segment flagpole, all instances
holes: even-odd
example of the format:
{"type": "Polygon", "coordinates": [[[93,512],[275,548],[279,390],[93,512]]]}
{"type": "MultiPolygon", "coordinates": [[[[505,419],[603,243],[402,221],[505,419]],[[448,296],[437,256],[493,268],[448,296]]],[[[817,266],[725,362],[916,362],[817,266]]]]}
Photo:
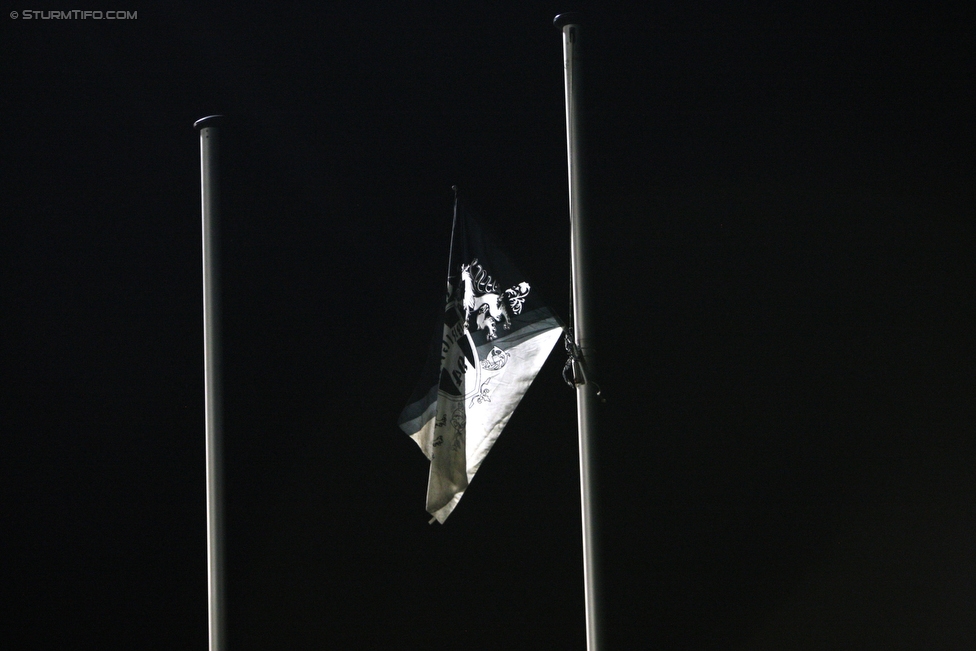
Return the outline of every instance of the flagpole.
{"type": "Polygon", "coordinates": [[[220,308],[219,211],[218,157],[219,153],[219,133],[222,116],[216,115],[203,118],[193,123],[200,135],[203,257],[204,337],[205,376],[207,519],[209,651],[225,651],[225,612],[224,581],[222,437],[223,433],[220,308]]]}
{"type": "Polygon", "coordinates": [[[555,16],[554,23],[562,32],[563,45],[570,217],[574,344],[583,357],[574,363],[574,373],[577,393],[584,583],[587,647],[588,651],[597,651],[601,648],[600,581],[596,518],[595,454],[593,445],[596,437],[596,410],[599,402],[598,387],[592,380],[594,365],[594,343],[592,323],[588,302],[591,272],[590,268],[582,184],[581,158],[582,154],[580,76],[580,22],[578,13],[566,13],[555,16]]]}

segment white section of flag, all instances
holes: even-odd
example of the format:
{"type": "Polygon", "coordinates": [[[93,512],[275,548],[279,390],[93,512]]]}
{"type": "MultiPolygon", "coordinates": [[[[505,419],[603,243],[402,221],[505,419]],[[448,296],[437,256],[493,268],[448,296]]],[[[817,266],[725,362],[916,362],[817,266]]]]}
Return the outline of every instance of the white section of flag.
{"type": "MultiPolygon", "coordinates": [[[[562,333],[562,326],[554,316],[546,317],[476,348],[475,364],[465,361],[463,397],[437,391],[436,398],[429,394],[430,403],[420,416],[401,425],[431,461],[427,498],[427,510],[442,524],[455,508],[491,448],[506,425],[562,333]]],[[[458,357],[455,350],[446,350],[445,364],[458,357]]]]}

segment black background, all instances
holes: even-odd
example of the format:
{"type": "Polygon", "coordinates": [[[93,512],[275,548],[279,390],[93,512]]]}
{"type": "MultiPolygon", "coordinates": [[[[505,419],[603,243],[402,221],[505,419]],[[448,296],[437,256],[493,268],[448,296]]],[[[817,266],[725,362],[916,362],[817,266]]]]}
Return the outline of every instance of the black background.
{"type": "MultiPolygon", "coordinates": [[[[207,638],[202,315],[198,117],[223,112],[226,398],[228,619],[230,648],[585,648],[574,393],[559,378],[564,356],[558,346],[447,525],[428,526],[423,506],[428,462],[395,422],[420,373],[443,287],[454,183],[561,316],[568,317],[569,259],[561,39],[550,21],[565,5],[468,3],[209,8],[174,2],[127,21],[2,19],[3,78],[2,363],[5,636],[29,648],[205,648],[207,638]]],[[[608,646],[624,649],[972,648],[976,617],[972,419],[973,187],[972,25],[963,11],[858,3],[841,5],[756,3],[584,7],[587,142],[602,385],[608,398],[599,439],[608,646]]]]}

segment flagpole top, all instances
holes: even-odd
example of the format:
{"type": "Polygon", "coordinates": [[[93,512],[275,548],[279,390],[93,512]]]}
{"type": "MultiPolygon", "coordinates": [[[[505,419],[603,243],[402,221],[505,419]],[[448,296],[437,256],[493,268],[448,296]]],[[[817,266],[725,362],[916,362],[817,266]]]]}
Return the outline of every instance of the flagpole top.
{"type": "Polygon", "coordinates": [[[225,116],[217,114],[219,115],[212,115],[204,117],[194,122],[194,128],[198,130],[211,127],[219,126],[223,124],[225,120],[225,116]]]}
{"type": "Polygon", "coordinates": [[[567,25],[577,25],[581,24],[581,12],[568,12],[556,15],[553,21],[554,26],[560,29],[567,25]]]}

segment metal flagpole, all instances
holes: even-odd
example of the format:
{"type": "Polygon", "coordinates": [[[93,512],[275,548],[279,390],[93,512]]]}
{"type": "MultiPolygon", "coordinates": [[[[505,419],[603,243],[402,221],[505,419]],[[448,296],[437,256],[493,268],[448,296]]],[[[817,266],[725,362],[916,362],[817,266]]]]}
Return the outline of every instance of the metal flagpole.
{"type": "Polygon", "coordinates": [[[580,56],[579,43],[580,33],[579,14],[566,13],[555,16],[554,24],[561,29],[563,44],[571,232],[571,249],[574,347],[578,354],[574,353],[574,373],[577,392],[584,582],[587,646],[588,651],[599,651],[601,644],[600,589],[596,527],[595,453],[593,446],[596,435],[596,412],[599,401],[599,388],[592,380],[594,365],[594,346],[593,329],[588,304],[590,273],[581,171],[581,135],[580,56]]]}
{"type": "Polygon", "coordinates": [[[209,651],[225,651],[225,607],[224,588],[222,439],[223,431],[220,329],[219,188],[218,172],[219,134],[222,116],[216,115],[202,118],[193,124],[200,132],[202,209],[204,325],[206,440],[208,595],[209,651]]]}

